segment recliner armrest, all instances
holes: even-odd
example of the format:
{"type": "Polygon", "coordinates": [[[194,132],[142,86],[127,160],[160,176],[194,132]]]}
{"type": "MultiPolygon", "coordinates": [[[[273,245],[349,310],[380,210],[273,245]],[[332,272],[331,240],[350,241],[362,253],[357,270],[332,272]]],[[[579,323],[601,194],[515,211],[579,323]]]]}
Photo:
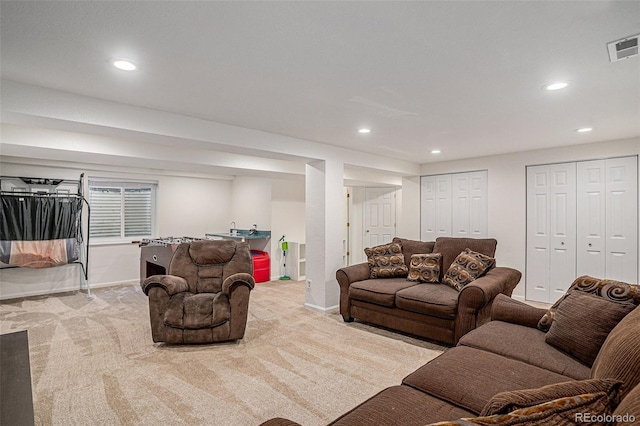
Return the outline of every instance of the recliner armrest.
{"type": "Polygon", "coordinates": [[[491,311],[491,321],[502,321],[533,328],[536,328],[538,323],[542,317],[547,311],[546,309],[538,308],[532,306],[504,295],[498,295],[495,299],[491,311]]]}
{"type": "Polygon", "coordinates": [[[235,273],[225,279],[222,285],[222,292],[228,296],[230,296],[231,292],[236,286],[241,285],[246,285],[251,291],[255,285],[255,281],[252,275],[248,273],[235,273]]]}
{"type": "Polygon", "coordinates": [[[147,278],[141,283],[141,287],[146,296],[150,289],[156,287],[163,288],[169,296],[179,293],[188,291],[189,289],[187,281],[184,278],[172,275],[154,275],[147,278]]]}

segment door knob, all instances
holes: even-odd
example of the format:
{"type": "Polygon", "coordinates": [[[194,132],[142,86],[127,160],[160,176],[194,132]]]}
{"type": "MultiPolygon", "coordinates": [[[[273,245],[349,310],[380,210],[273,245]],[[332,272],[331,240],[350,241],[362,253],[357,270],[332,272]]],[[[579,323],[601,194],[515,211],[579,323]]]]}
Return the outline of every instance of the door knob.
{"type": "Polygon", "coordinates": [[[561,242],[561,245],[565,245],[565,243],[563,242],[561,242]]]}
{"type": "Polygon", "coordinates": [[[371,232],[367,229],[366,232],[367,233],[371,232]]]}
{"type": "Polygon", "coordinates": [[[591,247],[592,245],[592,243],[589,243],[588,246],[591,247]]]}

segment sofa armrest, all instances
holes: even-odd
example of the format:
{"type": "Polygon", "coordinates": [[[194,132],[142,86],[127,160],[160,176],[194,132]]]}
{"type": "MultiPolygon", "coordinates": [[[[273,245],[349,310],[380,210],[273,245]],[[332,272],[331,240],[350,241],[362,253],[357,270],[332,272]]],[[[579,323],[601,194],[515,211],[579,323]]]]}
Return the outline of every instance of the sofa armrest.
{"type": "Polygon", "coordinates": [[[340,312],[344,320],[348,322],[353,321],[350,311],[349,287],[352,283],[369,279],[370,277],[369,263],[361,263],[341,268],[336,271],[336,279],[338,282],[340,289],[340,312]]]}
{"type": "Polygon", "coordinates": [[[222,285],[222,292],[228,296],[230,296],[234,288],[241,285],[247,286],[251,291],[255,285],[255,281],[252,275],[247,273],[235,273],[225,279],[222,285]]]}
{"type": "Polygon", "coordinates": [[[156,287],[162,288],[170,296],[179,293],[189,291],[188,283],[184,278],[172,275],[154,275],[147,278],[141,283],[141,287],[146,296],[148,294],[150,289],[156,287]]]}
{"type": "Polygon", "coordinates": [[[465,334],[480,325],[478,317],[481,310],[486,313],[486,317],[490,316],[487,311],[490,307],[495,297],[500,293],[510,296],[513,290],[518,283],[521,277],[521,273],[514,269],[506,267],[497,267],[492,269],[485,275],[464,286],[458,297],[457,313],[455,323],[455,343],[465,334]]]}
{"type": "Polygon", "coordinates": [[[465,304],[480,309],[488,304],[500,293],[510,296],[521,278],[521,273],[514,269],[506,267],[495,267],[485,275],[475,280],[463,287],[458,298],[459,304],[465,304]]]}
{"type": "Polygon", "coordinates": [[[339,269],[336,273],[336,278],[341,288],[344,287],[348,288],[351,283],[365,280],[370,278],[370,269],[368,263],[361,263],[339,269]]]}
{"type": "Polygon", "coordinates": [[[537,308],[504,295],[500,294],[495,299],[491,311],[491,321],[502,321],[533,328],[536,328],[539,321],[548,310],[537,308]]]}

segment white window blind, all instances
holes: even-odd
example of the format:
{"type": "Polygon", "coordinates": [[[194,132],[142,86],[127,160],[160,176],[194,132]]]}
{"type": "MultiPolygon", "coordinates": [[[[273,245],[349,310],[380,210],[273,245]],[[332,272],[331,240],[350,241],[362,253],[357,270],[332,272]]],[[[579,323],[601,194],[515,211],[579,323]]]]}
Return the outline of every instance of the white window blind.
{"type": "Polygon", "coordinates": [[[154,200],[157,184],[153,183],[127,182],[117,182],[94,180],[89,180],[89,202],[91,207],[90,230],[90,238],[105,239],[113,239],[137,237],[152,237],[154,214],[154,200]]]}

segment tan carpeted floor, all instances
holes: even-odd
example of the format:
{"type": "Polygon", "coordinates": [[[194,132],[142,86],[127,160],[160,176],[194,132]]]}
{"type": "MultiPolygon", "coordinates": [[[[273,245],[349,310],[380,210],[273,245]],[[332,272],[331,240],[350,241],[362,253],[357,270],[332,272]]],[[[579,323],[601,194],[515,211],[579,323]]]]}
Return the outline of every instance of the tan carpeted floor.
{"type": "Polygon", "coordinates": [[[444,348],[431,343],[357,323],[345,324],[337,313],[325,314],[305,309],[303,283],[281,281],[258,284],[251,295],[249,321],[244,339],[238,342],[208,345],[174,346],[152,343],[147,300],[137,284],[95,290],[91,301],[82,293],[71,293],[6,301],[0,304],[0,333],[28,329],[35,416],[38,425],[175,425],[254,425],[276,416],[286,417],[305,425],[324,425],[386,387],[399,384],[403,377],[439,354],[444,348]]]}

